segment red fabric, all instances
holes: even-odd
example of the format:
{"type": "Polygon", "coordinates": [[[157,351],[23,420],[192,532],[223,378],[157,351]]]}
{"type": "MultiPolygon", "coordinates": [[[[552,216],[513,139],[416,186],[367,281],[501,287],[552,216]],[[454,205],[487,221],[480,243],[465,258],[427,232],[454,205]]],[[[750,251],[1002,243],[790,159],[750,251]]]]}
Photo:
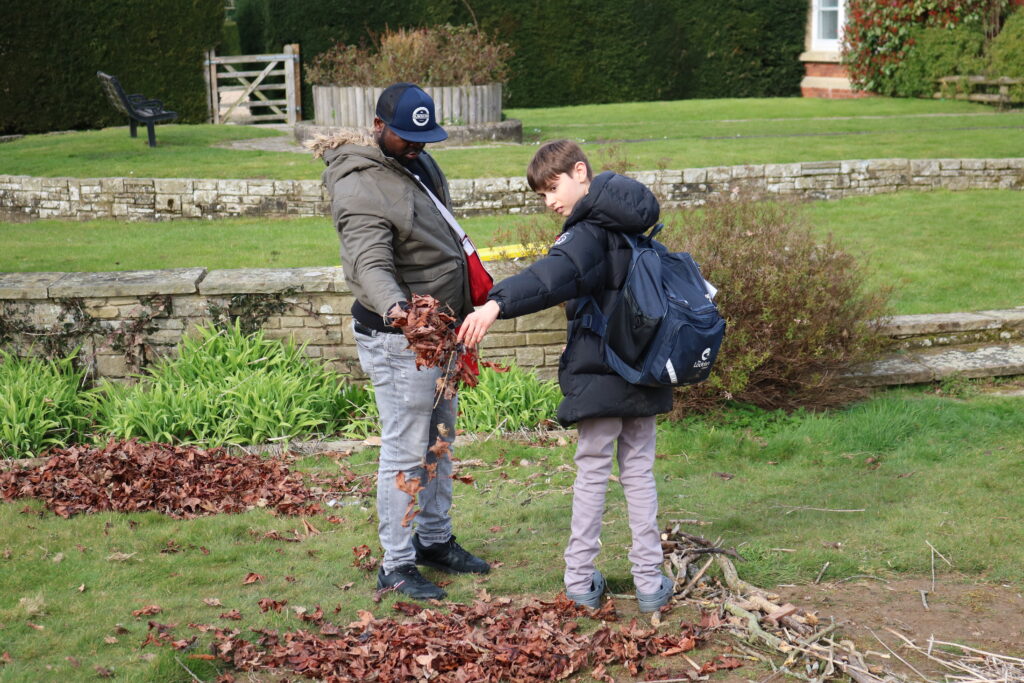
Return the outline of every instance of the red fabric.
{"type": "Polygon", "coordinates": [[[467,255],[468,274],[470,289],[471,299],[473,306],[480,306],[486,303],[488,295],[494,283],[492,278],[485,268],[477,252],[467,255]]]}

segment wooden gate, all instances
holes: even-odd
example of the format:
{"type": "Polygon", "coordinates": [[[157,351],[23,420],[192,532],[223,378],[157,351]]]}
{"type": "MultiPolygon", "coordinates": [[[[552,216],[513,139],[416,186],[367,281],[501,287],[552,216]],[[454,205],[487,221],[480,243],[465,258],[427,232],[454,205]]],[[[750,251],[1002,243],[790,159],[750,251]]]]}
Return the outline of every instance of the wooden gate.
{"type": "Polygon", "coordinates": [[[283,54],[230,56],[216,57],[212,50],[207,53],[205,76],[208,95],[208,109],[212,123],[225,123],[229,121],[243,123],[278,121],[293,125],[301,118],[301,91],[299,75],[299,44],[285,45],[283,54]],[[271,113],[252,114],[254,107],[271,113]],[[276,98],[268,97],[266,92],[279,91],[276,98]]]}

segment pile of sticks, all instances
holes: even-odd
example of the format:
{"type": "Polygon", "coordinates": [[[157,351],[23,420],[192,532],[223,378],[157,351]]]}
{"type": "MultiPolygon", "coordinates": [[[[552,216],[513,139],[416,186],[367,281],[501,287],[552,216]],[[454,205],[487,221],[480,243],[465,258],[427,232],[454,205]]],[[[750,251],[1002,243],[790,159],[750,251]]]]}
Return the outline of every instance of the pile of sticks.
{"type": "Polygon", "coordinates": [[[865,660],[867,653],[860,653],[851,640],[832,638],[837,625],[833,619],[824,625],[817,616],[789,603],[780,603],[778,596],[744,581],[739,577],[733,561],[744,559],[736,550],[722,547],[720,538],[713,542],[701,536],[686,533],[680,529],[682,524],[694,524],[697,520],[678,520],[661,535],[666,572],[675,582],[675,599],[696,602],[701,609],[713,611],[715,623],[739,637],[736,647],[748,656],[766,663],[777,674],[816,683],[832,680],[845,675],[857,683],[902,683],[909,680],[878,665],[869,665],[865,660]],[[717,564],[725,583],[710,579],[706,574],[712,564],[717,564]],[[781,665],[775,662],[781,657],[785,659],[781,665]]]}

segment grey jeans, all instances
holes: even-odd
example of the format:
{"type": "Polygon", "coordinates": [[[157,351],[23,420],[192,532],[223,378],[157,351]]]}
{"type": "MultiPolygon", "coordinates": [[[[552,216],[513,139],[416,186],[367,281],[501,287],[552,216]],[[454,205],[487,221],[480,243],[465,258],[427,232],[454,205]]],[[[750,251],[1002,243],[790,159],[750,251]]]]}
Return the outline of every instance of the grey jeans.
{"type": "Polygon", "coordinates": [[[581,420],[577,425],[579,437],[575,459],[577,474],[574,485],[570,540],[564,554],[566,569],[564,579],[567,593],[589,593],[596,558],[600,550],[600,536],[606,495],[616,442],[620,481],[625,493],[632,544],[629,555],[636,591],[652,594],[662,588],[660,566],[663,560],[657,516],[658,502],[653,467],[655,457],[656,417],[638,418],[597,418],[581,420]]]}
{"type": "Polygon", "coordinates": [[[450,513],[452,499],[451,458],[438,458],[427,450],[439,435],[438,424],[444,424],[448,435],[442,438],[451,444],[454,440],[457,399],[442,400],[435,405],[435,385],[441,374],[440,369],[416,369],[414,357],[404,335],[374,332],[370,335],[354,332],[360,363],[373,385],[382,426],[381,445],[377,483],[378,538],[384,551],[383,568],[387,573],[399,566],[415,563],[415,553],[411,539],[414,527],[418,537],[424,544],[444,543],[452,536],[450,513]],[[411,497],[396,486],[398,472],[405,473],[405,479],[419,478],[423,486],[418,497],[419,511],[408,526],[401,526],[411,497]],[[428,478],[425,464],[437,463],[436,477],[428,478]]]}

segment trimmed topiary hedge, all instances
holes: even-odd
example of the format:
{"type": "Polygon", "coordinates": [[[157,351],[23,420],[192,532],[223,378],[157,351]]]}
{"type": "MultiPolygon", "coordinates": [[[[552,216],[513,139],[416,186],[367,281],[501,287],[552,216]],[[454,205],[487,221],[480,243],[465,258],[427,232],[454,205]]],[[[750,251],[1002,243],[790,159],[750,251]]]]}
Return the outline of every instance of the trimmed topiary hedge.
{"type": "Polygon", "coordinates": [[[502,0],[383,0],[367,5],[326,0],[239,0],[237,18],[244,52],[278,50],[282,44],[299,42],[306,62],[338,42],[369,45],[388,28],[392,30],[449,23],[455,25],[476,24],[499,41],[508,43],[514,52],[505,89],[506,104],[515,108],[702,97],[752,97],[797,95],[803,72],[798,56],[803,49],[807,0],[645,0],[637,3],[618,0],[524,0],[512,3],[502,0]]]}
{"type": "Polygon", "coordinates": [[[51,0],[43,3],[32,0],[7,0],[4,9],[4,28],[0,33],[0,133],[31,133],[127,124],[125,118],[114,110],[105,97],[95,74],[99,69],[117,76],[127,91],[164,100],[167,107],[179,113],[179,122],[204,122],[208,116],[203,71],[204,51],[221,42],[224,19],[224,0],[51,0]]]}

